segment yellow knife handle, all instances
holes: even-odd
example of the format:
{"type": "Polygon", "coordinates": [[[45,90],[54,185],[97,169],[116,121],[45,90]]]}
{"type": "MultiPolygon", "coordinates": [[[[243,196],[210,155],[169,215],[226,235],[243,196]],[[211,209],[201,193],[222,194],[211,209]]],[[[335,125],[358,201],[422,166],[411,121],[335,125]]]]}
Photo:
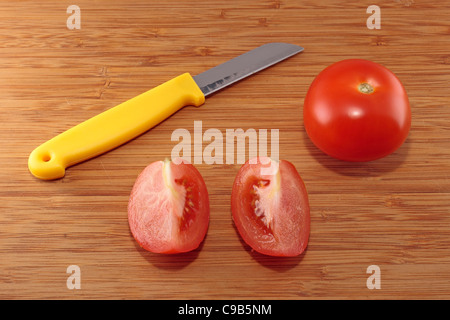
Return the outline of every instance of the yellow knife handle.
{"type": "Polygon", "coordinates": [[[201,106],[205,100],[204,95],[189,73],[185,73],[119,105],[108,110],[64,132],[36,148],[29,156],[28,165],[30,172],[39,179],[48,180],[62,178],[65,174],[65,169],[68,167],[106,152],[128,141],[150,129],[186,105],[201,106]]]}

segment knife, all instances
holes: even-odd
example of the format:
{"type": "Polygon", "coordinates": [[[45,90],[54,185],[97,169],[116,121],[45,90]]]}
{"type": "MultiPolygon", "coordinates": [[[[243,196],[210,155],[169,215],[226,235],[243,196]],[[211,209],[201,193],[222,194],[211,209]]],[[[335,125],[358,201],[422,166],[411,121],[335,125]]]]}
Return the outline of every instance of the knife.
{"type": "Polygon", "coordinates": [[[99,155],[119,146],[145,132],[187,105],[200,106],[205,102],[205,97],[231,84],[303,51],[302,47],[286,43],[268,43],[193,77],[188,73],[182,74],[144,93],[103,112],[60,134],[44,143],[32,151],[29,157],[28,164],[29,170],[35,177],[45,180],[51,180],[64,177],[66,168],[99,155]]]}

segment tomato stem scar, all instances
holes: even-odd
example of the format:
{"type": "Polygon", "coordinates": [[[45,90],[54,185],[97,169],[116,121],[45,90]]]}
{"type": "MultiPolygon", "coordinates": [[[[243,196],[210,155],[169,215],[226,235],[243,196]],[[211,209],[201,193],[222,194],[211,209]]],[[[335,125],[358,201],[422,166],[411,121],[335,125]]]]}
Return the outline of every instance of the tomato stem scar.
{"type": "Polygon", "coordinates": [[[360,85],[359,83],[358,89],[361,93],[368,94],[369,94],[373,93],[374,89],[370,84],[366,83],[361,83],[360,85]]]}

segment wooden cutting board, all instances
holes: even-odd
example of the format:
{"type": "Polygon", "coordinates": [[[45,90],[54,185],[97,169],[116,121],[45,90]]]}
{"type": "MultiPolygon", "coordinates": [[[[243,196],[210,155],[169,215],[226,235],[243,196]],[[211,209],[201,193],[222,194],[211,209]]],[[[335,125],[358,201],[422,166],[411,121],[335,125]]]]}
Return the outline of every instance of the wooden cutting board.
{"type": "Polygon", "coordinates": [[[381,11],[381,29],[369,29],[365,23],[371,14],[365,11],[374,1],[293,1],[218,1],[186,0],[152,1],[2,1],[0,15],[0,298],[5,299],[314,299],[405,299],[450,299],[450,115],[449,100],[450,60],[450,2],[412,0],[376,1],[381,11]],[[202,121],[203,132],[213,127],[225,134],[226,129],[279,129],[280,158],[293,162],[308,188],[311,208],[311,232],[308,249],[299,257],[282,259],[258,255],[242,242],[232,223],[230,209],[231,186],[240,164],[196,165],[203,176],[210,194],[211,217],[208,235],[199,250],[176,256],[155,255],[139,248],[129,231],[127,217],[128,196],[138,174],[149,163],[169,157],[177,142],[170,139],[174,130],[184,128],[193,133],[195,121],[202,121]],[[68,169],[65,178],[51,182],[35,179],[27,170],[28,155],[38,145],[72,126],[184,72],[196,74],[267,42],[288,42],[306,47],[304,52],[226,89],[208,99],[201,108],[187,107],[142,136],[106,154],[68,169]],[[304,130],[302,112],[304,97],[314,77],[326,66],[346,58],[364,58],[383,64],[397,74],[408,92],[412,109],[412,128],[406,143],[395,153],[378,161],[360,164],[337,161],[321,153],[309,140],[304,130]],[[67,8],[75,3],[80,9],[80,29],[69,29],[67,8]],[[71,275],[69,266],[79,266],[80,289],[68,289],[67,281],[71,275]],[[377,266],[381,288],[369,289],[366,282],[372,274],[370,266],[377,266]]]}

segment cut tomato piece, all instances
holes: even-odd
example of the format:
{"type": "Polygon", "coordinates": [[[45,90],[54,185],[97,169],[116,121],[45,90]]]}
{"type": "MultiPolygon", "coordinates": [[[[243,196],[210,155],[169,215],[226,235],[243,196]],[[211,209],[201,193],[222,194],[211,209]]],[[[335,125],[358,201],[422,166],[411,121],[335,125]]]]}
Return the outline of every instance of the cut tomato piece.
{"type": "Polygon", "coordinates": [[[239,171],[235,179],[232,191],[231,204],[233,220],[243,240],[255,250],[263,254],[274,256],[296,256],[302,253],[307,246],[310,232],[310,211],[307,191],[303,181],[295,168],[290,162],[283,160],[278,162],[265,157],[260,157],[246,162],[239,171]]]}
{"type": "Polygon", "coordinates": [[[131,193],[128,206],[128,217],[130,229],[136,241],[146,250],[157,253],[175,253],[186,252],[196,249],[204,239],[208,228],[210,211],[208,194],[206,186],[200,172],[192,165],[185,162],[178,164],[168,161],[157,161],[146,167],[137,178],[131,193]]]}

